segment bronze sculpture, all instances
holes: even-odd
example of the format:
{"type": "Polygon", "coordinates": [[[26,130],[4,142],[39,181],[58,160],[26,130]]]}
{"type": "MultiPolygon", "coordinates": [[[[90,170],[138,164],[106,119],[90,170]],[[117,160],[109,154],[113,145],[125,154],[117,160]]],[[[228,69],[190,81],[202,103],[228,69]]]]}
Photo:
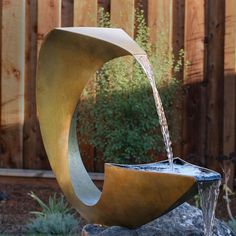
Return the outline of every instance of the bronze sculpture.
{"type": "Polygon", "coordinates": [[[40,52],[37,75],[37,105],[39,122],[46,151],[53,171],[61,188],[69,201],[80,213],[86,219],[90,222],[108,225],[119,225],[134,228],[146,223],[169,211],[183,202],[193,193],[197,192],[197,180],[192,176],[186,176],[173,173],[158,173],[139,171],[110,164],[105,164],[105,179],[102,194],[93,183],[83,165],[78,148],[76,135],[77,113],[76,108],[81,94],[87,82],[104,63],[114,58],[127,55],[144,55],[145,53],[122,29],[95,28],[77,28],[58,28],[50,32],[44,42],[40,52]]]}

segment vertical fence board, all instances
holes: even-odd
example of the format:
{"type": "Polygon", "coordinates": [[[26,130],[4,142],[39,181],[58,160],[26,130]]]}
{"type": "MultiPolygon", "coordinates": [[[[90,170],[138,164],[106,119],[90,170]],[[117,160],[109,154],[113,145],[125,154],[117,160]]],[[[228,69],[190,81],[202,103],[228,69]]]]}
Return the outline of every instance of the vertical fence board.
{"type": "MultiPolygon", "coordinates": [[[[223,111],[224,117],[224,124],[223,145],[224,143],[223,149],[223,153],[228,156],[231,152],[235,151],[235,146],[236,138],[235,140],[236,130],[236,81],[236,21],[236,0],[226,0],[225,3],[225,35],[224,60],[225,58],[224,65],[224,113],[223,111]]],[[[227,168],[230,168],[230,176],[229,185],[232,189],[233,185],[234,173],[234,164],[228,163],[227,168]]]]}
{"type": "MultiPolygon", "coordinates": [[[[172,32],[171,39],[173,52],[175,60],[178,60],[179,56],[180,49],[184,49],[184,27],[185,5],[185,1],[183,0],[174,0],[172,3],[172,32]]],[[[183,154],[182,147],[182,141],[183,119],[183,95],[184,95],[182,91],[176,95],[174,113],[175,114],[174,121],[172,125],[173,127],[177,126],[177,139],[174,143],[173,147],[173,151],[175,156],[180,156],[180,158],[183,154]]],[[[176,76],[176,79],[182,83],[183,81],[183,69],[181,69],[176,76]]]]}
{"type": "Polygon", "coordinates": [[[207,61],[206,65],[207,87],[207,111],[206,124],[207,128],[206,139],[207,140],[206,144],[207,166],[213,169],[219,169],[219,164],[216,158],[222,153],[223,115],[223,102],[224,70],[224,14],[225,0],[219,0],[218,1],[212,0],[208,0],[206,5],[207,33],[208,37],[207,50],[207,61]]]}
{"type": "Polygon", "coordinates": [[[61,0],[38,0],[38,25],[37,29],[38,29],[37,35],[37,39],[38,43],[37,44],[37,48],[38,52],[39,52],[41,45],[46,34],[55,27],[57,27],[61,25],[61,0]]]}
{"type": "Polygon", "coordinates": [[[82,0],[74,0],[74,26],[88,26],[86,27],[96,26],[97,22],[97,0],[84,1],[82,0]]]}
{"type": "Polygon", "coordinates": [[[171,23],[172,4],[172,0],[149,0],[148,3],[148,25],[151,29],[150,34],[150,38],[152,43],[156,43],[157,41],[158,36],[162,33],[166,33],[169,37],[169,42],[171,39],[171,35],[172,27],[171,29],[172,21],[171,23]]]}
{"type": "Polygon", "coordinates": [[[111,23],[113,27],[117,27],[121,28],[127,32],[131,37],[134,37],[134,31],[135,11],[135,0],[111,0],[111,23]]]}
{"type": "Polygon", "coordinates": [[[190,62],[190,66],[187,72],[186,76],[187,80],[186,79],[185,83],[190,84],[202,81],[204,77],[204,39],[205,35],[204,24],[204,0],[193,1],[191,0],[185,0],[185,55],[186,61],[190,62]]]}
{"type": "Polygon", "coordinates": [[[36,63],[37,57],[37,34],[36,30],[37,24],[37,0],[26,0],[26,18],[25,51],[25,106],[24,129],[24,142],[23,144],[24,168],[29,168],[33,166],[33,161],[36,156],[36,144],[37,146],[36,137],[36,125],[37,120],[36,113],[35,90],[36,63]]]}
{"type": "Polygon", "coordinates": [[[23,133],[24,131],[23,147],[23,151],[24,163],[23,167],[33,169],[49,169],[49,164],[45,152],[42,141],[39,128],[36,112],[36,75],[37,53],[37,0],[26,0],[26,17],[25,52],[25,107],[24,126],[23,133]]]}
{"type": "Polygon", "coordinates": [[[75,0],[62,0],[62,4],[61,17],[61,26],[64,27],[69,27],[73,26],[73,13],[74,1],[77,1],[75,0]]]}
{"type": "Polygon", "coordinates": [[[23,163],[22,152],[23,127],[24,117],[24,48],[25,4],[24,0],[15,1],[13,0],[2,0],[2,22],[1,26],[2,30],[1,35],[1,124],[0,165],[6,167],[22,168],[23,163]]]}
{"type": "MultiPolygon", "coordinates": [[[[173,52],[175,56],[175,58],[178,58],[178,54],[180,50],[180,49],[184,49],[184,29],[185,11],[185,1],[183,0],[174,0],[173,2],[172,9],[172,20],[171,18],[172,24],[172,42],[173,52]]],[[[180,73],[179,77],[181,80],[183,76],[180,73]]]]}
{"type": "Polygon", "coordinates": [[[201,83],[204,77],[204,47],[205,25],[205,19],[204,0],[193,1],[189,0],[185,0],[185,21],[184,40],[185,58],[185,62],[191,63],[184,72],[184,84],[187,85],[185,90],[183,116],[183,156],[189,160],[198,164],[205,164],[204,156],[205,148],[205,126],[206,104],[205,106],[206,98],[206,89],[205,84],[201,83]]]}

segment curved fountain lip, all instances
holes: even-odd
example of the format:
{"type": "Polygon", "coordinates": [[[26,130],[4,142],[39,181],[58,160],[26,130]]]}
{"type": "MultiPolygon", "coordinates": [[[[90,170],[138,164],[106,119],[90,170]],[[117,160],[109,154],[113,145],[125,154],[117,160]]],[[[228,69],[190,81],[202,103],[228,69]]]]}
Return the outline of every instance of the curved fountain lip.
{"type": "Polygon", "coordinates": [[[203,167],[192,164],[176,156],[173,160],[174,167],[174,171],[172,171],[168,168],[167,168],[169,164],[168,160],[165,160],[157,162],[144,164],[136,164],[134,165],[124,164],[108,163],[110,164],[118,167],[132,169],[136,171],[142,171],[158,173],[166,173],[170,174],[177,175],[191,176],[195,178],[197,182],[217,181],[222,179],[221,175],[217,172],[203,167]]]}

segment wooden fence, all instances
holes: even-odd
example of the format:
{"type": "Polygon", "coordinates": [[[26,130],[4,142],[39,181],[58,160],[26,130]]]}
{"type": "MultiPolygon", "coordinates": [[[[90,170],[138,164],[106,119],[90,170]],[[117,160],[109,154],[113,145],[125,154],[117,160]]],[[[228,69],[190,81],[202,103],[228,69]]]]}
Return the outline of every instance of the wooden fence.
{"type": "Polygon", "coordinates": [[[0,19],[1,23],[0,42],[1,61],[0,70],[1,75],[0,82],[0,100],[1,104],[0,115],[1,132],[0,139],[0,167],[11,168],[49,169],[49,167],[41,139],[36,115],[35,88],[35,79],[37,55],[44,37],[52,28],[60,26],[97,26],[98,7],[102,7],[110,13],[111,21],[114,26],[123,28],[129,35],[134,36],[135,8],[142,4],[150,31],[151,40],[155,41],[162,29],[163,23],[169,31],[169,39],[175,55],[182,47],[185,51],[185,58],[190,64],[188,70],[182,72],[179,78],[186,88],[183,102],[178,111],[182,116],[178,123],[181,128],[180,141],[175,147],[175,155],[191,158],[195,161],[212,168],[218,168],[216,157],[222,154],[228,155],[235,150],[236,118],[236,70],[236,0],[123,0],[0,0],[0,19]]]}

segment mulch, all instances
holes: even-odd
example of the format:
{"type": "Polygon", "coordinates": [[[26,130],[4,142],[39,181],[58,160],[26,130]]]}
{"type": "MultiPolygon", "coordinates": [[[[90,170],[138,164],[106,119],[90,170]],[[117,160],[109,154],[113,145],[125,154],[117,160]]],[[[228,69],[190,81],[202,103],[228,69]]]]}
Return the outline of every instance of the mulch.
{"type": "MultiPolygon", "coordinates": [[[[40,197],[44,202],[48,201],[49,196],[55,193],[62,194],[62,193],[57,183],[54,179],[26,178],[0,177],[0,193],[3,193],[2,198],[0,197],[0,235],[12,235],[17,236],[24,235],[25,230],[24,227],[29,220],[32,216],[31,211],[40,210],[40,209],[36,201],[31,198],[28,193],[33,191],[36,195],[40,197]]],[[[225,202],[222,195],[220,195],[216,211],[216,215],[219,219],[227,221],[228,220],[228,216],[225,202]]],[[[233,196],[231,203],[232,212],[235,217],[236,215],[236,196],[233,196]]],[[[80,218],[79,213],[77,216],[80,222],[78,226],[79,231],[84,226],[86,222],[80,218]]]]}
{"type": "MultiPolygon", "coordinates": [[[[55,180],[51,179],[37,179],[15,178],[9,177],[5,178],[1,177],[0,180],[0,192],[4,194],[2,201],[0,201],[0,234],[7,235],[11,235],[18,236],[25,234],[25,225],[33,215],[29,212],[40,210],[37,202],[30,197],[28,193],[33,192],[42,200],[45,202],[48,202],[48,198],[56,193],[58,194],[62,194],[61,190],[55,180]]],[[[78,230],[82,228],[85,222],[78,214],[77,217],[79,222],[78,230]]]]}

